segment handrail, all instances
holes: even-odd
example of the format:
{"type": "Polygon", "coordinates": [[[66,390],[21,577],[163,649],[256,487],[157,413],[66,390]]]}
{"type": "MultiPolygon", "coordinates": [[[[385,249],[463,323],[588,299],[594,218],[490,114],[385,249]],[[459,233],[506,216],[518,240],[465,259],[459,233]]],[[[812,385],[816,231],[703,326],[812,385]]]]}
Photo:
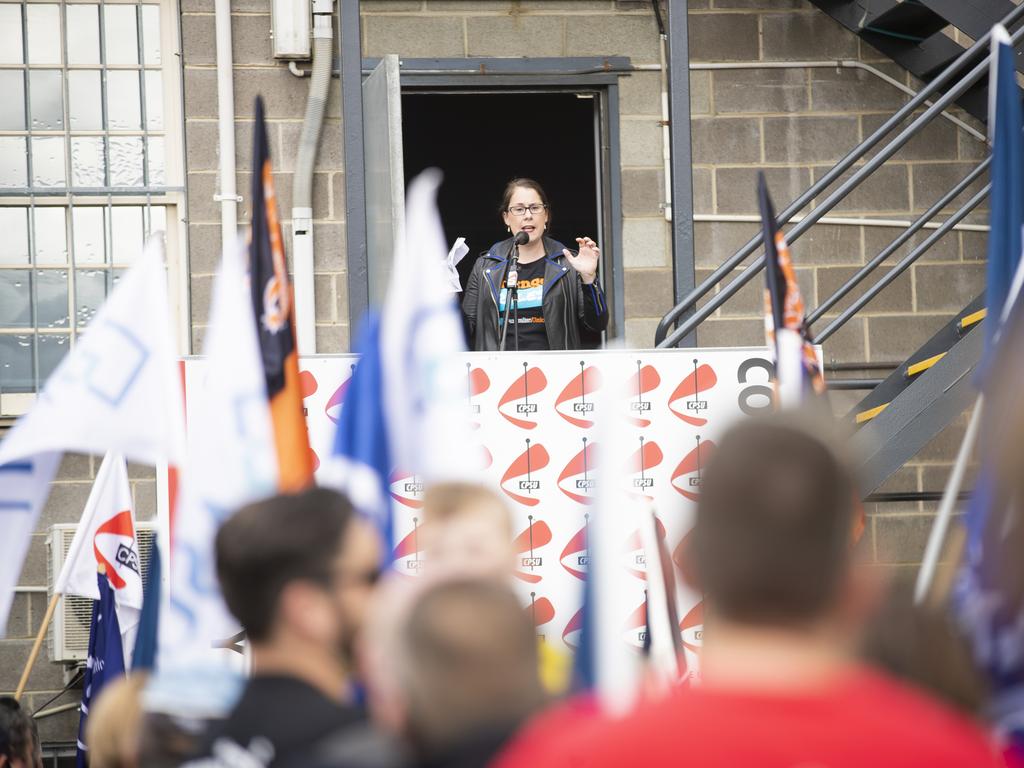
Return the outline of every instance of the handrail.
{"type": "MultiPolygon", "coordinates": [[[[978,63],[973,69],[894,138],[870,160],[862,166],[804,218],[786,233],[787,241],[792,243],[821,218],[865,179],[893,155],[939,113],[951,104],[978,81],[988,71],[989,63],[987,59],[978,63]]],[[[657,343],[657,347],[672,347],[688,335],[702,322],[733,296],[763,268],[765,259],[763,252],[736,278],[724,287],[671,334],[657,343]]],[[[685,299],[665,316],[659,326],[659,332],[673,321],[713,287],[713,283],[721,279],[721,274],[731,269],[762,242],[761,236],[755,236],[745,247],[722,265],[685,299]],[[687,300],[695,295],[694,301],[686,306],[687,300]]],[[[1010,43],[1015,44],[1024,36],[1024,26],[1012,35],[1010,43]]],[[[1015,19],[1018,11],[1024,14],[1024,4],[1008,15],[1005,20],[1015,19]]],[[[887,126],[902,110],[887,121],[887,126]]],[[[957,64],[963,59],[963,55],[957,59],[957,64]]],[[[800,199],[808,195],[809,189],[800,199]]],[[[990,33],[982,40],[989,39],[990,33]]]]}
{"type": "Polygon", "coordinates": [[[853,275],[830,296],[821,302],[821,304],[806,316],[805,322],[808,327],[818,320],[833,306],[841,300],[870,273],[928,223],[931,219],[984,173],[991,163],[991,155],[987,157],[956,185],[947,192],[926,211],[916,219],[894,240],[853,275]]]}
{"type": "Polygon", "coordinates": [[[822,343],[838,330],[855,314],[878,295],[886,287],[890,284],[936,242],[972,211],[990,193],[992,183],[988,183],[927,238],[899,262],[874,285],[845,310],[820,333],[814,337],[813,343],[818,344],[822,343]]]}
{"type": "MultiPolygon", "coordinates": [[[[963,66],[978,56],[987,47],[991,35],[990,31],[963,53],[938,76],[930,82],[859,145],[841,159],[824,175],[781,212],[778,218],[780,226],[786,225],[791,217],[803,208],[877,144],[891,131],[951,80],[963,66]]],[[[739,250],[715,269],[701,284],[693,289],[661,319],[656,332],[655,341],[658,347],[672,346],[688,334],[755,275],[763,264],[763,255],[667,338],[669,328],[756,250],[762,242],[761,235],[753,237],[739,250]]],[[[954,101],[978,80],[987,68],[988,62],[984,60],[975,66],[970,73],[903,131],[880,153],[837,189],[822,205],[817,207],[786,235],[792,242],[894,153],[925,124],[954,101]]],[[[1000,23],[1008,27],[1024,17],[1024,4],[1009,13],[1000,23]]],[[[1018,30],[1011,38],[1015,44],[1024,30],[1018,30]]]]}

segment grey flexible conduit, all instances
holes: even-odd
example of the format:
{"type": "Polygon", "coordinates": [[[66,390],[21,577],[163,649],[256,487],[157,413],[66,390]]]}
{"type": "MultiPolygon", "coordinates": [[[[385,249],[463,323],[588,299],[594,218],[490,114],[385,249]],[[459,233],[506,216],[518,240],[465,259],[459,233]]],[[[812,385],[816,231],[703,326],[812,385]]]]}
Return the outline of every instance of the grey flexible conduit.
{"type": "Polygon", "coordinates": [[[306,112],[300,137],[293,182],[293,192],[292,205],[296,208],[312,208],[312,194],[313,172],[329,91],[332,72],[333,40],[330,36],[324,37],[316,35],[317,27],[326,24],[329,32],[331,23],[331,15],[318,14],[314,17],[313,62],[306,112]]]}

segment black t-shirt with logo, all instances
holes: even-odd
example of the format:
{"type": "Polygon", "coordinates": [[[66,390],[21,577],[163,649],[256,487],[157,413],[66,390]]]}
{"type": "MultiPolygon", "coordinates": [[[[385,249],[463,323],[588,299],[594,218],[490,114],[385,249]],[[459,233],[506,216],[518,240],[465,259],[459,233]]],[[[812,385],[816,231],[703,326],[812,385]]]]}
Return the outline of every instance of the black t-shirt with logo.
{"type": "MultiPolygon", "coordinates": [[[[526,264],[520,262],[518,266],[518,313],[514,304],[510,316],[510,324],[505,350],[516,350],[516,331],[518,327],[518,349],[522,351],[549,350],[543,314],[543,293],[545,278],[546,259],[542,258],[526,264]]],[[[499,330],[504,319],[507,290],[503,278],[499,295],[499,330]]]]}

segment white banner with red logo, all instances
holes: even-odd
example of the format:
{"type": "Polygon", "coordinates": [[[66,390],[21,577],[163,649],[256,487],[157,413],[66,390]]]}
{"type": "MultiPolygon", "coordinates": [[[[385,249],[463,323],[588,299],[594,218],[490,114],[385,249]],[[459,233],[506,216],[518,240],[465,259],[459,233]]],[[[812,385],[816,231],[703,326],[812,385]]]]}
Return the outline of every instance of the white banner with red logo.
{"type": "Polygon", "coordinates": [[[134,513],[125,459],[120,454],[108,453],[103,460],[60,573],[54,585],[54,592],[100,600],[97,572],[101,565],[114,592],[117,617],[128,667],[143,601],[143,587],[134,513]]]}
{"type": "MultiPolygon", "coordinates": [[[[744,414],[770,407],[772,366],[767,348],[517,353],[466,353],[459,359],[464,371],[466,397],[486,451],[478,476],[506,499],[514,514],[520,593],[539,631],[548,641],[576,648],[581,627],[582,582],[587,570],[587,514],[594,497],[599,446],[595,426],[606,403],[615,403],[627,420],[628,437],[611,446],[630,494],[650,499],[658,513],[659,529],[675,558],[692,523],[694,506],[699,497],[701,473],[724,429],[744,414]]],[[[345,391],[356,357],[346,355],[300,358],[300,369],[311,444],[318,457],[329,456],[345,391]]],[[[423,562],[416,537],[423,490],[421,479],[395,467],[390,491],[396,507],[395,568],[414,576],[423,562]]],[[[643,646],[646,629],[644,594],[646,571],[642,533],[638,528],[621,543],[621,585],[632,608],[622,619],[623,636],[634,646],[643,646]]],[[[700,597],[680,585],[678,607],[684,647],[691,652],[699,645],[703,622],[700,597]]],[[[186,398],[191,417],[192,403],[187,393],[197,386],[205,363],[200,359],[186,360],[186,398]]]]}

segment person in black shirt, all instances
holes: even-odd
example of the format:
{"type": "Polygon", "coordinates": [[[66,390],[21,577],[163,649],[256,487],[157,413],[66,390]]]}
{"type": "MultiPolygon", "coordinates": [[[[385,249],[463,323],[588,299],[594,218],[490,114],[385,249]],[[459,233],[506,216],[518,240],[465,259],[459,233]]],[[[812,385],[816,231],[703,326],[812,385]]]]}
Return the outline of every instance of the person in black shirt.
{"type": "Polygon", "coordinates": [[[607,304],[597,276],[600,249],[590,237],[576,237],[578,252],[573,252],[546,234],[551,218],[547,197],[538,183],[532,179],[516,178],[507,184],[501,207],[502,218],[511,236],[493,246],[477,260],[470,274],[462,305],[472,348],[479,351],[498,350],[509,292],[506,283],[513,240],[520,231],[528,235],[528,241],[519,247],[517,291],[519,311],[511,313],[505,350],[565,350],[582,348],[583,333],[598,335],[608,327],[607,304]]]}
{"type": "Polygon", "coordinates": [[[187,764],[191,766],[279,766],[303,764],[302,754],[340,730],[358,729],[366,717],[352,702],[350,675],[354,643],[380,570],[380,543],[371,523],[355,515],[347,499],[333,492],[315,488],[296,495],[276,496],[244,507],[223,523],[216,536],[217,571],[227,606],[242,625],[251,646],[253,673],[233,711],[207,735],[202,757],[187,764]]]}

